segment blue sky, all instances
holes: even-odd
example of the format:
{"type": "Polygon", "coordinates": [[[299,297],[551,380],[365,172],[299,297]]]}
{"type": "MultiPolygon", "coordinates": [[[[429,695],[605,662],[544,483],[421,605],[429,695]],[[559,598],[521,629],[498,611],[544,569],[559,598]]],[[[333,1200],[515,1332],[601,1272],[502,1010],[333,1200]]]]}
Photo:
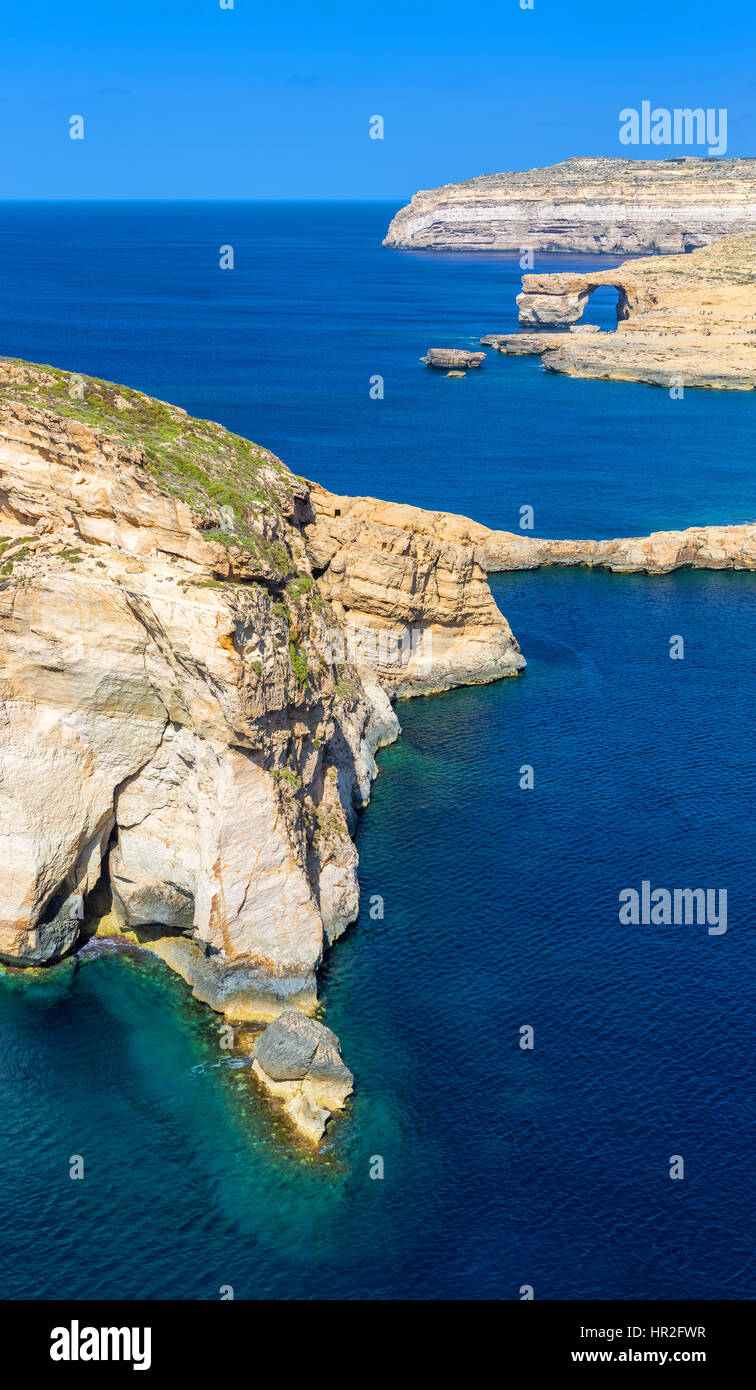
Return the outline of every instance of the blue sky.
{"type": "Polygon", "coordinates": [[[533,0],[533,10],[520,9],[520,0],[376,0],[328,0],[288,4],[283,0],[234,0],[234,10],[222,10],[218,0],[29,0],[4,8],[0,100],[0,198],[383,198],[404,201],[414,190],[483,173],[550,163],[579,153],[650,157],[698,150],[628,148],[618,144],[619,110],[649,100],[656,106],[726,107],[728,113],[728,154],[756,154],[756,14],[752,0],[610,3],[606,0],[533,0]],[[384,140],[369,140],[369,117],[384,116],[384,140]],[[69,117],[84,116],[84,140],[69,139],[69,117]]]}

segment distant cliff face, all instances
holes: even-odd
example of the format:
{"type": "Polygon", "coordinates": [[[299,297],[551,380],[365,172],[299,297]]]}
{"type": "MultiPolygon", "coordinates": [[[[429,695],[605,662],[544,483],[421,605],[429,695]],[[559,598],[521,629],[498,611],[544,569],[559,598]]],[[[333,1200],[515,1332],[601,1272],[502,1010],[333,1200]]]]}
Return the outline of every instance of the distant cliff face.
{"type": "Polygon", "coordinates": [[[383,245],[407,249],[514,250],[569,251],[622,254],[653,252],[686,252],[723,235],[756,230],[756,159],[686,158],[662,160],[575,158],[550,167],[520,172],[492,174],[420,192],[393,218],[383,245]]]}
{"type": "Polygon", "coordinates": [[[357,857],[351,837],[357,809],[369,798],[375,748],[394,739],[400,729],[387,692],[407,693],[511,673],[524,663],[470,552],[366,524],[356,549],[321,498],[269,453],[209,422],[121,387],[7,360],[0,361],[0,801],[0,960],[12,965],[43,965],[76,949],[94,930],[127,933],[152,949],[191,983],[198,997],[234,1019],[266,1021],[292,1005],[309,1012],[316,1007],[316,974],[324,949],[358,913],[357,857]],[[420,636],[420,652],[402,643],[409,622],[420,636]],[[357,614],[356,643],[347,633],[347,609],[357,614]],[[430,659],[430,633],[439,638],[439,660],[430,659]],[[371,644],[378,627],[391,641],[371,644]]]}

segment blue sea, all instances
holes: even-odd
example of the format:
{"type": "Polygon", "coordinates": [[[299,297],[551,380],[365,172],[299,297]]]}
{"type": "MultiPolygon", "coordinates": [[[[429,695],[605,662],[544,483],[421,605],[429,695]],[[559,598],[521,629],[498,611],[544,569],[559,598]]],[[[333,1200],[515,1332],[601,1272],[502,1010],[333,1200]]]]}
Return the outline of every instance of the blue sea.
{"type": "MultiPolygon", "coordinates": [[[[528,1285],[538,1299],[754,1299],[756,974],[751,863],[753,830],[756,574],[684,572],[662,577],[548,571],[492,577],[492,588],[529,661],[524,678],[400,704],[401,740],[378,756],[381,771],[358,831],[363,898],[384,896],[385,919],[362,917],[330,954],[322,979],[322,1003],[358,1081],[352,1102],[316,1156],[297,1144],[241,1066],[219,1049],[219,1021],[149,954],[102,951],[34,975],[0,977],[0,1171],[3,1193],[0,1276],[5,1297],[217,1299],[228,1284],[238,1299],[520,1298],[528,1285]],[[728,931],[715,937],[702,926],[623,926],[618,921],[618,892],[642,884],[728,890],[728,931]],[[670,660],[670,636],[684,636],[685,659],[670,660]],[[84,1181],[69,1178],[70,1156],[83,1156],[84,1181]],[[670,1179],[672,1156],[684,1159],[684,1179],[670,1179]],[[534,1029],[534,1049],[520,1048],[521,1028],[534,1029]],[[523,765],[533,767],[534,788],[520,788],[523,765]]],[[[1,352],[133,385],[253,438],[326,487],[464,513],[492,526],[517,529],[521,505],[534,507],[536,535],[611,537],[685,525],[755,519],[752,395],[688,390],[680,402],[649,386],[578,381],[544,374],[538,359],[490,357],[463,381],[427,371],[417,360],[431,346],[475,346],[483,333],[513,330],[521,271],[516,256],[399,253],[380,247],[394,206],[386,204],[0,204],[1,352]],[[234,246],[234,270],[219,270],[220,246],[234,246]],[[383,400],[369,396],[374,376],[384,378],[383,400]]],[[[617,296],[607,290],[590,301],[588,320],[611,326],[617,296]]],[[[588,257],[540,256],[538,270],[587,266],[588,257]]]]}

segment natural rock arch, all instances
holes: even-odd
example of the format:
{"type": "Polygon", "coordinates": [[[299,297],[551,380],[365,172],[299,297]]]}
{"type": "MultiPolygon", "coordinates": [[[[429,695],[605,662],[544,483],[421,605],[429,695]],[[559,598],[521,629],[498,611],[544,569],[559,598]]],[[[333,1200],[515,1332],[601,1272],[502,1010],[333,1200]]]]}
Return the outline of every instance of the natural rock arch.
{"type": "Polygon", "coordinates": [[[523,277],[523,291],[517,298],[520,324],[532,327],[565,327],[579,323],[592,294],[597,290],[609,287],[617,290],[617,322],[622,321],[630,316],[632,306],[624,278],[618,274],[616,279],[610,277],[610,272],[603,272],[600,279],[577,276],[570,273],[545,276],[529,275],[523,277]]]}

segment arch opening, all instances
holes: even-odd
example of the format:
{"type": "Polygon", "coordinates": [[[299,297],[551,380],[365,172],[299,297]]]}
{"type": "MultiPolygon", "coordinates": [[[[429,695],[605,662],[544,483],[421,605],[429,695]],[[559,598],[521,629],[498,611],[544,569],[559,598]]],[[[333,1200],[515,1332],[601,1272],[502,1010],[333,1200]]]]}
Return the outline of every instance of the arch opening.
{"type": "Polygon", "coordinates": [[[627,316],[625,294],[621,288],[604,284],[589,287],[588,294],[579,322],[584,326],[598,328],[606,332],[615,331],[619,321],[627,316]]]}

